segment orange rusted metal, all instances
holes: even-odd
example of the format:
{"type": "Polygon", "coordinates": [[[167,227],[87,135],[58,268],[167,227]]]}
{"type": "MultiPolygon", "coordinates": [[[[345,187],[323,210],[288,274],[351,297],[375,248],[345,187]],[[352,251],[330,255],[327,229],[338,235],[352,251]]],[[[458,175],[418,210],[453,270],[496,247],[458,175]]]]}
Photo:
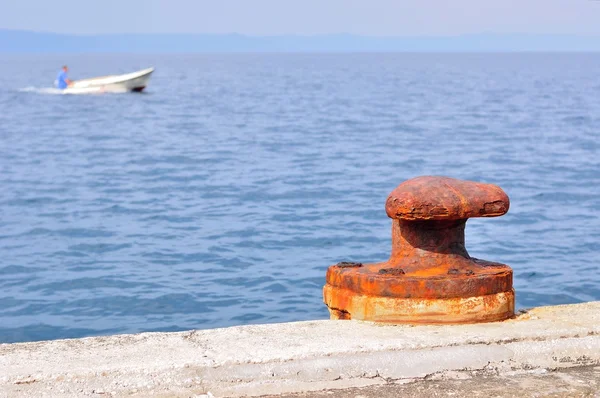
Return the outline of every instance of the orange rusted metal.
{"type": "Polygon", "coordinates": [[[392,249],[389,261],[374,264],[340,263],[330,267],[327,271],[324,300],[330,311],[331,319],[356,319],[395,323],[465,323],[486,322],[506,319],[514,315],[514,291],[512,285],[513,270],[506,265],[477,259],[470,257],[464,245],[464,230],[467,219],[473,217],[492,217],[504,215],[509,210],[509,198],[499,186],[443,177],[424,176],[408,180],[397,187],[389,196],[386,203],[386,211],[392,221],[392,249]]]}

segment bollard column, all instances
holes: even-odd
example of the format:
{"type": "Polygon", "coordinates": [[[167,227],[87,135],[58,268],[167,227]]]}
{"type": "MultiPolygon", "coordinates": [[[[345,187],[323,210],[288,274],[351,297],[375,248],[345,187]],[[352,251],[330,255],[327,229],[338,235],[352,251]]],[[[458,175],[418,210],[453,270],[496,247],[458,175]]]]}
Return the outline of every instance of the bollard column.
{"type": "Polygon", "coordinates": [[[514,315],[513,271],[509,266],[470,257],[465,247],[464,230],[468,217],[499,217],[509,210],[509,198],[499,186],[444,177],[424,176],[405,181],[390,194],[386,203],[386,213],[392,220],[392,248],[389,260],[381,263],[367,264],[344,262],[329,267],[323,292],[324,298],[332,319],[351,319],[393,323],[432,324],[452,324],[486,322],[504,320],[514,315]]]}

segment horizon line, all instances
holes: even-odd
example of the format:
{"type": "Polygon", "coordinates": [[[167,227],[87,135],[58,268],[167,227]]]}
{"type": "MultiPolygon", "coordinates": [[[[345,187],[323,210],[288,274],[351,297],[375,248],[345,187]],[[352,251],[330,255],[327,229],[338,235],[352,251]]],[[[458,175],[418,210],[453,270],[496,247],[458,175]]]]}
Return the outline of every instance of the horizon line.
{"type": "Polygon", "coordinates": [[[537,37],[542,36],[585,37],[589,38],[600,37],[600,34],[582,33],[539,33],[505,32],[501,33],[495,32],[462,33],[443,35],[425,34],[403,35],[376,35],[361,33],[350,33],[346,32],[332,33],[290,33],[268,34],[264,35],[247,33],[232,32],[224,33],[200,32],[128,32],[106,33],[70,33],[62,32],[42,31],[27,29],[20,29],[0,28],[0,32],[13,32],[52,35],[65,36],[87,37],[110,36],[148,36],[152,35],[171,36],[242,36],[252,38],[294,37],[305,38],[328,36],[342,36],[357,37],[379,39],[398,39],[405,38],[409,39],[420,38],[456,38],[478,36],[526,36],[537,37]]]}

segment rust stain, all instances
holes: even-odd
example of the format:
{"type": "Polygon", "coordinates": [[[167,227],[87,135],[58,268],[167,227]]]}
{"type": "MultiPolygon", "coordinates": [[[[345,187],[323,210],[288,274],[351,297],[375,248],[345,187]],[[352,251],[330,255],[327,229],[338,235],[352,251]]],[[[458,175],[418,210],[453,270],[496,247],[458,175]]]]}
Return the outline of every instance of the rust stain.
{"type": "Polygon", "coordinates": [[[386,203],[386,212],[392,219],[392,250],[388,261],[374,264],[342,263],[329,267],[324,288],[324,299],[333,319],[357,319],[396,323],[460,323],[496,321],[512,317],[514,313],[514,292],[512,286],[513,272],[507,265],[471,258],[465,247],[464,230],[468,217],[493,217],[505,214],[509,207],[509,198],[499,186],[443,177],[426,176],[409,180],[399,185],[389,196],[386,203]]]}

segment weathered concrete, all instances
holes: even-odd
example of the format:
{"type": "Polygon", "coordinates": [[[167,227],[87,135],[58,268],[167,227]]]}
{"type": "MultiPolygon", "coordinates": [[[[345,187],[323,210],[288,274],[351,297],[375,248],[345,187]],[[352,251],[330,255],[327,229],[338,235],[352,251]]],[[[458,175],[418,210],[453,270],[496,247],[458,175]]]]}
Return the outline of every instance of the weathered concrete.
{"type": "Polygon", "coordinates": [[[410,397],[429,398],[452,397],[489,398],[495,397],[512,398],[534,398],[543,397],[566,398],[600,398],[600,367],[577,367],[550,371],[543,369],[496,374],[488,372],[475,371],[451,372],[434,376],[425,380],[420,380],[412,382],[403,381],[396,383],[340,390],[328,390],[271,396],[262,398],[387,398],[410,397]]]}
{"type": "Polygon", "coordinates": [[[502,373],[521,370],[546,369],[600,365],[600,302],[573,305],[537,308],[510,320],[498,323],[450,326],[395,326],[353,321],[320,321],[248,326],[176,333],[152,333],[44,342],[0,345],[0,397],[25,396],[132,396],[189,397],[211,391],[216,397],[275,394],[367,386],[402,381],[428,378],[454,371],[490,371],[502,373]]]}

